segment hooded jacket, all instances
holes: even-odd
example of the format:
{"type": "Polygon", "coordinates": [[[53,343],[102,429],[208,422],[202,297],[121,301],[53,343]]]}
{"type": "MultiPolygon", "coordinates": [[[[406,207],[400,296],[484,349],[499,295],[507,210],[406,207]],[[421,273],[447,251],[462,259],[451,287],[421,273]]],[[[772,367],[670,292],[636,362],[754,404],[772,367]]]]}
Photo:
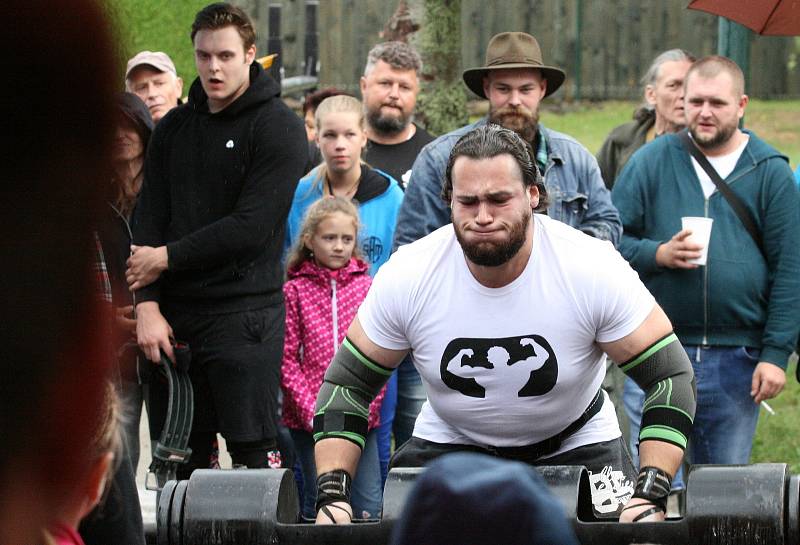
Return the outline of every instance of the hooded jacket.
{"type": "Polygon", "coordinates": [[[762,236],[764,253],[760,251],[727,201],[718,191],[705,198],[690,158],[676,134],[665,135],[644,146],[634,154],[620,174],[612,192],[613,201],[620,213],[624,230],[619,252],[628,260],[669,317],[680,340],[688,345],[743,346],[761,348],[760,359],[785,368],[798,332],[797,310],[800,304],[800,199],[786,158],[751,132],[744,131],[750,137],[734,169],[725,181],[743,201],[762,236]],[[654,259],[659,245],[668,241],[681,229],[681,216],[700,216],[713,218],[707,265],[692,269],[661,268],[654,259]]]}
{"type": "MultiPolygon", "coordinates": [[[[344,268],[336,270],[321,267],[311,260],[305,261],[296,268],[288,272],[289,279],[283,287],[286,307],[284,351],[281,386],[283,391],[283,422],[287,427],[311,432],[317,394],[322,384],[324,375],[336,351],[343,341],[348,328],[367,293],[371,283],[367,264],[363,261],[352,258],[344,268]]],[[[379,424],[379,412],[386,388],[384,387],[370,406],[368,425],[371,430],[379,424]]]]}
{"type": "Polygon", "coordinates": [[[168,268],[155,283],[138,291],[138,301],[160,301],[163,305],[211,314],[257,309],[280,302],[283,276],[281,262],[285,223],[297,180],[301,175],[307,159],[307,148],[303,122],[279,99],[280,87],[255,61],[250,68],[250,85],[241,96],[221,111],[211,114],[199,77],[191,86],[188,103],[171,110],[158,124],[151,140],[145,166],[144,184],[134,216],[133,231],[135,244],[155,247],[167,244],[168,268]]]}
{"type": "MultiPolygon", "coordinates": [[[[380,266],[387,261],[390,256],[397,218],[404,194],[397,181],[389,175],[381,171],[362,164],[362,172],[357,191],[353,198],[357,202],[360,222],[363,226],[359,234],[359,244],[362,252],[370,267],[370,273],[373,277],[380,266]]],[[[288,220],[285,247],[286,252],[297,241],[307,209],[324,195],[318,169],[314,169],[298,183],[288,220]]]]}
{"type": "MultiPolygon", "coordinates": [[[[131,236],[129,218],[124,216],[116,207],[113,200],[116,196],[117,187],[113,183],[109,190],[113,196],[109,202],[100,226],[99,232],[113,293],[114,305],[118,307],[132,304],[132,294],[127,288],[125,273],[127,267],[126,262],[130,254],[131,236]]],[[[154,124],[149,110],[139,97],[132,93],[125,92],[118,95],[116,101],[117,110],[133,122],[142,140],[146,152],[154,124]]]]}
{"type": "Polygon", "coordinates": [[[603,180],[607,188],[611,190],[619,173],[635,151],[647,143],[647,133],[655,126],[656,114],[652,108],[642,107],[634,113],[633,120],[614,128],[603,143],[596,156],[603,180]]]}

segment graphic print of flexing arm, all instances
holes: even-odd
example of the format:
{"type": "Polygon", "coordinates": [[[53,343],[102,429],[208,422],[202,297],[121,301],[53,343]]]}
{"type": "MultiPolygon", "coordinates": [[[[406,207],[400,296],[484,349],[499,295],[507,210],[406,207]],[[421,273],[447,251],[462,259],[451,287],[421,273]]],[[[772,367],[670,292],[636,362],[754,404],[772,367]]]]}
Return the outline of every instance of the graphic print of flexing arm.
{"type": "Polygon", "coordinates": [[[518,397],[540,396],[547,393],[555,386],[558,375],[557,360],[550,344],[541,335],[527,335],[499,339],[457,338],[450,342],[443,353],[440,368],[440,373],[443,383],[450,388],[470,397],[486,398],[486,388],[477,381],[475,376],[486,375],[486,370],[502,373],[502,382],[507,385],[509,380],[518,385],[518,397]]]}
{"type": "Polygon", "coordinates": [[[461,343],[455,342],[464,339],[457,339],[448,344],[443,355],[440,369],[443,382],[449,387],[471,397],[485,398],[485,388],[477,382],[474,376],[480,374],[480,369],[492,369],[493,365],[488,360],[476,357],[473,349],[464,347],[461,343]]]}

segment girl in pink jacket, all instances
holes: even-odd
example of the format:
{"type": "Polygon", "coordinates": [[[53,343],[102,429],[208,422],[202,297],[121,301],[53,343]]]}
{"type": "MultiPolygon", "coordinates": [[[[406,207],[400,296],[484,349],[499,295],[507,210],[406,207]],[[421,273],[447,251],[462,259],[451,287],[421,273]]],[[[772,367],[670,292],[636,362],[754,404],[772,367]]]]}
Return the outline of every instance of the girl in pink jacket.
{"type": "MultiPolygon", "coordinates": [[[[356,244],[358,233],[358,210],[349,200],[339,197],[317,200],[308,210],[297,242],[287,257],[287,281],[284,286],[286,313],[285,338],[281,385],[283,393],[283,423],[290,431],[303,474],[303,517],[315,519],[316,473],[312,432],[315,402],[325,373],[371,283],[367,264],[361,260],[356,244]]],[[[378,427],[380,406],[385,392],[381,392],[370,406],[367,441],[353,481],[352,500],[354,515],[358,518],[373,518],[379,515],[382,503],[381,473],[374,427],[378,427]]]]}

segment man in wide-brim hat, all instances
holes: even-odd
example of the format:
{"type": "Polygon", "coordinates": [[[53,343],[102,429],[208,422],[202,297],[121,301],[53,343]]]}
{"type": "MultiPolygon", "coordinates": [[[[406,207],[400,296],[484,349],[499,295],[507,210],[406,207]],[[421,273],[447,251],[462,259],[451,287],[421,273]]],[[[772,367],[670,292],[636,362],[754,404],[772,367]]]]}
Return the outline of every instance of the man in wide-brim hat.
{"type": "Polygon", "coordinates": [[[555,92],[564,82],[566,74],[561,69],[544,63],[538,42],[533,36],[522,32],[505,32],[495,35],[488,43],[485,66],[464,70],[463,77],[465,84],[475,95],[490,100],[489,115],[476,122],[441,136],[426,146],[417,157],[399,216],[395,236],[395,247],[412,242],[450,222],[450,204],[441,200],[441,186],[450,152],[459,138],[477,126],[491,122],[513,130],[532,146],[537,166],[544,175],[550,202],[547,212],[549,216],[595,237],[617,243],[621,234],[621,225],[617,211],[612,204],[595,159],[585,148],[570,136],[547,129],[539,124],[539,104],[543,98],[555,92]]]}
{"type": "Polygon", "coordinates": [[[566,75],[560,68],[544,65],[539,44],[533,36],[522,32],[506,32],[497,35],[491,40],[487,49],[485,66],[465,70],[463,74],[464,82],[471,91],[482,98],[488,98],[484,88],[484,80],[490,71],[517,69],[538,69],[543,84],[544,96],[548,96],[554,93],[564,82],[566,75]]]}

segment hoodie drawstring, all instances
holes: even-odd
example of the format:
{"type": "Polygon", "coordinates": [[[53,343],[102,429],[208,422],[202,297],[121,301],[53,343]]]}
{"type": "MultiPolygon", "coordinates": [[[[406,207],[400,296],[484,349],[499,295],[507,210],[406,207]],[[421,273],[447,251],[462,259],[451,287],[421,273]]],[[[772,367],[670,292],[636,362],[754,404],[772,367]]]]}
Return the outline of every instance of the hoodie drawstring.
{"type": "Polygon", "coordinates": [[[332,298],[332,313],[333,335],[333,353],[335,354],[338,349],[338,314],[337,291],[336,279],[331,278],[332,298]]]}

